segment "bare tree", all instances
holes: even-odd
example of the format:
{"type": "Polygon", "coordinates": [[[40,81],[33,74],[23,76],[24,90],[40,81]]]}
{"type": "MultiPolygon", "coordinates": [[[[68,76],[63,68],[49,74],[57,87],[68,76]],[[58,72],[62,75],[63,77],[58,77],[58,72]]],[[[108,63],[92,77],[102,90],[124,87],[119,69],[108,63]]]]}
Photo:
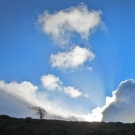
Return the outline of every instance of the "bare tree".
{"type": "Polygon", "coordinates": [[[43,118],[47,115],[47,111],[43,108],[35,106],[31,107],[28,107],[36,112],[35,113],[34,116],[35,114],[38,118],[39,116],[39,119],[45,119],[43,118]]]}

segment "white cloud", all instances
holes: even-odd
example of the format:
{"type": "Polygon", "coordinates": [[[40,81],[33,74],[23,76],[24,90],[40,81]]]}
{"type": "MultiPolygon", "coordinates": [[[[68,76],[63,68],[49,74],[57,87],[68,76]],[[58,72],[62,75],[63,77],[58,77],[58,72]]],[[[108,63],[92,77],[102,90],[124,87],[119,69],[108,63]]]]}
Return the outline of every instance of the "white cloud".
{"type": "MultiPolygon", "coordinates": [[[[46,109],[48,113],[46,117],[47,118],[51,118],[67,120],[79,120],[79,121],[83,120],[89,121],[87,120],[94,121],[94,117],[90,114],[82,115],[83,114],[78,114],[75,112],[66,109],[68,108],[62,106],[63,102],[49,100],[48,96],[43,92],[38,92],[38,88],[39,87],[35,86],[29,82],[25,81],[20,83],[14,82],[8,83],[3,82],[5,81],[0,81],[0,97],[2,97],[2,100],[6,100],[2,102],[3,104],[0,103],[1,109],[0,108],[0,113],[5,111],[1,110],[5,107],[5,104],[7,108],[10,108],[8,112],[6,111],[7,116],[12,114],[15,118],[17,109],[18,108],[22,111],[20,116],[19,113],[17,116],[20,117],[28,117],[30,114],[28,107],[29,106],[35,105],[40,106],[46,109]],[[13,111],[11,105],[14,103],[17,106],[13,106],[13,111]],[[11,99],[5,97],[7,97],[6,95],[12,96],[11,97],[11,99]],[[22,105],[17,101],[21,101],[24,105],[22,105]],[[20,105],[24,108],[22,108],[22,109],[20,107],[20,105]],[[12,103],[9,102],[11,101],[12,103]],[[6,104],[3,103],[5,102],[6,104]],[[26,110],[25,107],[26,105],[26,110]]],[[[32,111],[31,114],[32,116],[32,111]]],[[[18,112],[20,112],[19,110],[18,112]]]]}
{"type": "MultiPolygon", "coordinates": [[[[33,86],[31,83],[26,81],[22,82],[19,84],[16,82],[12,82],[8,84],[3,81],[0,81],[0,90],[7,93],[8,94],[9,94],[16,97],[16,98],[20,98],[18,99],[24,101],[27,103],[32,104],[34,99],[36,98],[36,92],[38,88],[37,86],[33,86]]],[[[36,101],[35,104],[37,104],[36,101]]]]}
{"type": "Polygon", "coordinates": [[[92,61],[95,57],[95,54],[88,49],[77,46],[76,46],[70,51],[64,52],[60,53],[60,52],[56,54],[52,54],[50,57],[50,62],[51,60],[52,67],[57,67],[59,69],[63,69],[61,70],[68,69],[76,69],[80,66],[84,64],[84,62],[86,62],[88,60],[92,61]]]}
{"type": "Polygon", "coordinates": [[[75,98],[79,97],[80,96],[90,97],[86,94],[84,94],[73,87],[69,86],[70,87],[64,87],[64,91],[65,93],[70,95],[70,97],[75,98]]]}
{"type": "Polygon", "coordinates": [[[45,75],[41,77],[41,81],[43,85],[46,90],[58,90],[63,92],[68,95],[72,98],[76,98],[81,96],[88,97],[90,97],[86,94],[84,94],[77,89],[73,88],[75,87],[70,86],[66,87],[62,85],[62,83],[59,78],[51,74],[47,74],[49,75],[45,75]]]}
{"type": "Polygon", "coordinates": [[[41,77],[41,82],[42,82],[44,87],[48,90],[51,90],[60,89],[60,85],[63,83],[59,80],[59,78],[51,74],[46,75],[41,77]]]}
{"type": "MultiPolygon", "coordinates": [[[[37,105],[42,107],[46,109],[48,113],[47,118],[51,118],[69,120],[77,120],[82,121],[80,120],[93,121],[108,121],[106,122],[113,121],[117,121],[126,122],[131,123],[129,122],[134,122],[135,118],[135,81],[131,79],[130,79],[120,83],[118,89],[113,92],[113,96],[111,97],[107,97],[105,106],[101,107],[102,108],[98,107],[92,110],[92,113],[84,114],[79,114],[70,110],[68,110],[64,105],[63,107],[63,102],[49,100],[48,96],[44,91],[40,92],[38,91],[38,87],[33,85],[32,83],[25,81],[18,83],[17,82],[5,83],[4,81],[0,81],[0,96],[2,99],[2,103],[0,102],[1,109],[0,112],[5,112],[1,110],[5,107],[5,105],[9,107],[10,109],[8,110],[12,111],[11,106],[12,108],[10,101],[12,101],[8,98],[5,98],[4,94],[15,98],[17,100],[13,100],[13,103],[18,106],[19,110],[20,108],[20,103],[17,102],[20,101],[26,105],[26,109],[30,105],[37,105]],[[5,102],[6,104],[3,103],[5,102]]],[[[63,92],[67,93],[71,96],[76,97],[82,94],[82,93],[70,86],[69,87],[59,86],[63,88],[63,92]]],[[[25,113],[29,112],[26,110],[24,110],[24,114],[25,113]]],[[[60,82],[59,78],[58,81],[56,82],[60,82]]],[[[15,106],[13,110],[14,111],[15,111],[15,106]]],[[[83,96],[87,96],[85,95],[83,94],[83,96]]],[[[10,112],[6,112],[9,113],[10,116],[10,112]]],[[[12,114],[15,113],[13,111],[12,114]]],[[[22,112],[21,117],[23,114],[22,112]]]]}
{"type": "Polygon", "coordinates": [[[95,11],[93,10],[89,11],[86,5],[83,4],[76,7],[72,7],[65,10],[62,10],[53,14],[51,14],[47,11],[46,11],[42,14],[38,16],[37,25],[38,23],[41,27],[44,33],[45,33],[51,37],[56,44],[63,46],[66,44],[68,44],[70,40],[71,34],[72,33],[76,32],[77,33],[84,39],[88,39],[88,37],[95,28],[101,24],[102,24],[100,16],[103,13],[100,11],[95,11]]]}
{"type": "Polygon", "coordinates": [[[69,97],[76,98],[82,95],[82,92],[79,91],[73,87],[69,86],[70,87],[64,87],[64,92],[69,95],[71,96],[69,97]]]}
{"type": "MultiPolygon", "coordinates": [[[[9,95],[15,98],[17,103],[18,101],[18,100],[22,102],[26,105],[26,108],[29,108],[27,107],[32,105],[36,106],[34,105],[40,106],[46,109],[48,113],[48,115],[47,117],[51,116],[52,118],[54,114],[56,118],[59,116],[60,116],[64,118],[68,117],[68,115],[73,115],[67,111],[63,110],[58,104],[57,106],[57,101],[53,102],[54,101],[49,101],[45,93],[42,92],[42,93],[37,92],[37,88],[39,87],[33,85],[29,82],[23,81],[25,82],[19,83],[15,82],[7,83],[3,82],[5,81],[0,81],[0,92],[2,92],[4,98],[4,93],[9,95]]],[[[1,108],[3,108],[2,106],[1,104],[1,108]]],[[[10,107],[10,102],[9,105],[10,107]]],[[[1,109],[0,111],[1,113],[1,109]]],[[[3,105],[4,107],[4,104],[3,105]]]]}

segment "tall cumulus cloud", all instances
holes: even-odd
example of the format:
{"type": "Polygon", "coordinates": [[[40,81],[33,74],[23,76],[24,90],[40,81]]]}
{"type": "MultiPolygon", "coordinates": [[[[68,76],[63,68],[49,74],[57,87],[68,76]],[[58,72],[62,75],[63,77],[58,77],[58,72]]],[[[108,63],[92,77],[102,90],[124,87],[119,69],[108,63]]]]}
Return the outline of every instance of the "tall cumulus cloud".
{"type": "Polygon", "coordinates": [[[102,108],[103,110],[102,109],[103,119],[101,120],[108,122],[112,121],[115,122],[119,121],[122,122],[135,122],[135,81],[132,79],[128,79],[130,80],[126,80],[122,82],[121,82],[117,90],[113,91],[113,96],[111,97],[107,97],[106,100],[106,105],[102,108]]]}

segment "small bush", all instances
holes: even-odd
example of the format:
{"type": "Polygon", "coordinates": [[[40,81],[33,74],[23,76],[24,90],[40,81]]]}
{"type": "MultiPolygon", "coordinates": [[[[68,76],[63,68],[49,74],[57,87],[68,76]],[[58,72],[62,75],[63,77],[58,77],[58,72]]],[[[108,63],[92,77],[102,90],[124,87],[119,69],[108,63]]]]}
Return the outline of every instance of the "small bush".
{"type": "Polygon", "coordinates": [[[31,117],[27,117],[24,119],[28,120],[32,120],[32,118],[31,117]]]}
{"type": "Polygon", "coordinates": [[[0,118],[7,119],[11,119],[11,117],[7,115],[0,115],[0,118]]]}

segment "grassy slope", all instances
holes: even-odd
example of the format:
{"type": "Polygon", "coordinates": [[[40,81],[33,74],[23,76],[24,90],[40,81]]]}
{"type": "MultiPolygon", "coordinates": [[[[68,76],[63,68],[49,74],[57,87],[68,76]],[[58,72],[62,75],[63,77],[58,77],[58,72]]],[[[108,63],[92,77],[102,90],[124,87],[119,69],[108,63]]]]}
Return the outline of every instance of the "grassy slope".
{"type": "Polygon", "coordinates": [[[115,123],[111,122],[110,123],[100,122],[85,122],[69,121],[51,120],[41,120],[29,118],[21,119],[23,118],[12,118],[8,116],[4,115],[0,115],[0,135],[135,135],[135,123],[131,124],[124,124],[119,122],[115,123]]]}

